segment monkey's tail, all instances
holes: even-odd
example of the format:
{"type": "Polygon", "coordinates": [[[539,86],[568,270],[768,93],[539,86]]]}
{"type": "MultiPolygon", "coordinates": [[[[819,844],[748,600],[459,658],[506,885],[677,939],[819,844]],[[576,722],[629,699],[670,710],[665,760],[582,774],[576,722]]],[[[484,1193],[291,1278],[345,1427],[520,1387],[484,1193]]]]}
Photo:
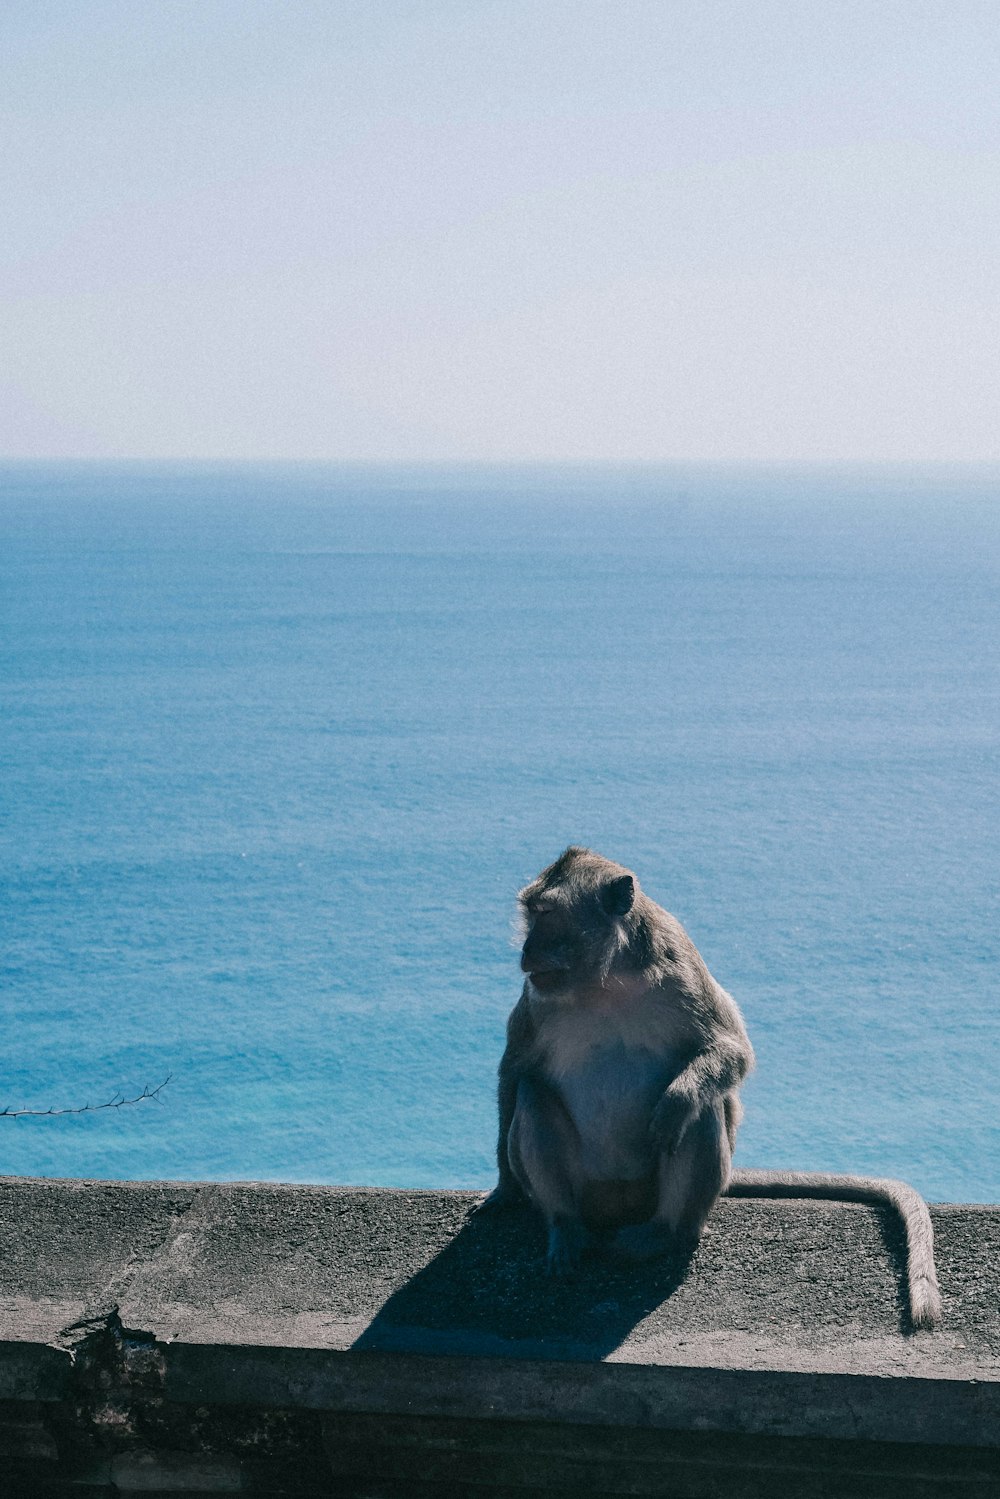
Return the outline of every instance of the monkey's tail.
{"type": "Polygon", "coordinates": [[[908,1285],[911,1323],[914,1329],[934,1329],[941,1322],[941,1303],[934,1258],[933,1230],[927,1205],[921,1196],[907,1184],[899,1180],[823,1173],[781,1172],[734,1168],[725,1194],[734,1197],[761,1198],[810,1198],[882,1204],[894,1208],[902,1220],[906,1231],[908,1285]]]}

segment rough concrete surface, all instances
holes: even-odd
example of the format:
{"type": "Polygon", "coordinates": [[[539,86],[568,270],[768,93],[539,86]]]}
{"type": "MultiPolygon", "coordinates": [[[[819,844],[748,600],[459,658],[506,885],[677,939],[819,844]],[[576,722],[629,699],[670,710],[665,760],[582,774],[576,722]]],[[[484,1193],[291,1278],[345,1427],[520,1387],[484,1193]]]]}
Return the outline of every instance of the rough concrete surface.
{"type": "Polygon", "coordinates": [[[418,1493],[414,1454],[424,1454],[433,1492],[486,1492],[484,1475],[521,1453],[517,1494],[574,1486],[589,1492],[656,1492],[655,1473],[669,1460],[676,1494],[716,1493],[700,1483],[721,1464],[759,1473],[763,1493],[784,1492],[769,1478],[778,1450],[803,1482],[824,1442],[832,1469],[851,1469],[850,1485],[827,1492],[867,1492],[857,1462],[870,1474],[878,1450],[885,1471],[872,1490],[888,1494],[886,1475],[907,1466],[884,1455],[921,1445],[927,1488],[911,1474],[907,1494],[951,1492],[960,1467],[962,1494],[1000,1494],[1000,1468],[984,1454],[1000,1450],[1000,1207],[933,1208],[944,1319],[940,1331],[911,1333],[907,1327],[903,1235],[891,1214],[865,1205],[724,1199],[693,1261],[635,1268],[593,1259],[569,1285],[544,1277],[542,1228],[527,1210],[468,1217],[479,1194],[232,1184],[58,1182],[0,1179],[0,1213],[6,1248],[0,1294],[0,1401],[6,1402],[8,1447],[23,1464],[80,1443],[46,1410],[72,1408],[94,1464],[88,1484],[110,1493],[201,1491],[319,1492],[304,1475],[288,1490],[259,1471],[244,1484],[250,1447],[259,1466],[277,1442],[283,1483],[294,1470],[291,1452],[325,1452],[344,1493],[402,1493],[399,1477],[379,1471],[362,1423],[375,1421],[418,1493]],[[579,1462],[612,1486],[585,1485],[573,1462],[559,1467],[557,1432],[576,1429],[581,1447],[616,1429],[669,1445],[621,1488],[596,1449],[579,1462]],[[533,1468],[522,1445],[543,1428],[545,1455],[533,1468]],[[189,1453],[192,1412],[199,1412],[198,1464],[189,1453]],[[690,1443],[712,1442],[713,1461],[690,1443]]]}
{"type": "Polygon", "coordinates": [[[52,1342],[65,1327],[117,1305],[125,1324],[149,1330],[160,1340],[346,1350],[355,1347],[624,1362],[832,1372],[910,1372],[957,1378],[996,1378],[1000,1372],[1000,1207],[945,1207],[932,1210],[945,1322],[940,1332],[910,1335],[906,1325],[903,1238],[892,1214],[862,1205],[815,1202],[722,1201],[693,1263],[627,1267],[602,1259],[587,1262],[574,1282],[560,1285],[543,1275],[543,1231],[526,1209],[469,1218],[479,1194],[248,1184],[171,1184],[0,1180],[0,1214],[6,1245],[0,1312],[5,1337],[52,1342]]]}

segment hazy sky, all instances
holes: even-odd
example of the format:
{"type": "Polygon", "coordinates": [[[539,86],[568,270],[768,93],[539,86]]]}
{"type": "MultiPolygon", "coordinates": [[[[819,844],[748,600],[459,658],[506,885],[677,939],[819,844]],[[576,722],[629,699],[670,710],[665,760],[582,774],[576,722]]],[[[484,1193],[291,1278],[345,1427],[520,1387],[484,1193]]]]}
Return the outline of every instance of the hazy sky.
{"type": "Polygon", "coordinates": [[[0,453],[10,455],[424,458],[1000,459],[1000,3],[948,0],[359,0],[1,0],[0,18],[0,453]]]}

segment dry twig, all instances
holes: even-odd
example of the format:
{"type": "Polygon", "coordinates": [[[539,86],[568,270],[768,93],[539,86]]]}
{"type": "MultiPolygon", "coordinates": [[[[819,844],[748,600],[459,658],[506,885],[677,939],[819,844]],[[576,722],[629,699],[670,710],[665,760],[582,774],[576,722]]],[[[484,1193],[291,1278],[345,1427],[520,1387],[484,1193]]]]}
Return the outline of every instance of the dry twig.
{"type": "Polygon", "coordinates": [[[169,1074],[156,1088],[144,1087],[140,1094],[127,1098],[119,1092],[109,1101],[98,1104],[86,1104],[78,1107],[38,1109],[12,1109],[8,1106],[0,1110],[0,1118],[44,1117],[81,1114],[109,1109],[115,1109],[139,1103],[148,1099],[158,1099],[161,1092],[171,1080],[173,1074],[169,1074]]]}

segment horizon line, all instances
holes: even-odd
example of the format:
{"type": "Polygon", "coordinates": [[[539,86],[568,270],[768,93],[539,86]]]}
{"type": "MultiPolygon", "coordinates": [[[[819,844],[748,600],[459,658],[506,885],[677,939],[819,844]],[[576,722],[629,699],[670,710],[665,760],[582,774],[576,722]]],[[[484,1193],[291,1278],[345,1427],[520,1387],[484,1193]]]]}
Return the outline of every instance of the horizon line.
{"type": "Polygon", "coordinates": [[[786,468],[809,467],[840,468],[909,468],[1000,467],[1000,455],[968,457],[718,457],[702,456],[680,457],[482,457],[413,457],[258,455],[90,455],[0,454],[0,465],[211,465],[417,468],[557,468],[631,467],[636,468],[700,467],[727,468],[786,468]]]}

